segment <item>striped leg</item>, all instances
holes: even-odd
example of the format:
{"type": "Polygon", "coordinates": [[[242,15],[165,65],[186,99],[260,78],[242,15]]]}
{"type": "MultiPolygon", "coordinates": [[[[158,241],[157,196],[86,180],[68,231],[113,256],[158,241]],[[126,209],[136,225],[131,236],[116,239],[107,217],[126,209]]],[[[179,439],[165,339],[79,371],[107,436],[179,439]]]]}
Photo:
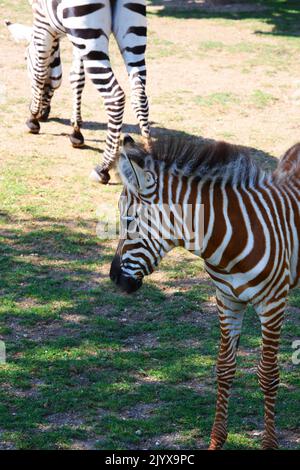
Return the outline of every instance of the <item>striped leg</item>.
{"type": "Polygon", "coordinates": [[[91,178],[104,184],[107,184],[110,178],[109,171],[115,162],[118,155],[125,103],[125,94],[117,81],[111,68],[108,56],[108,41],[107,44],[107,50],[102,54],[106,55],[104,60],[85,60],[85,70],[104,99],[105,108],[108,118],[108,124],[106,142],[102,164],[97,166],[91,175],[91,178]]]}
{"type": "Polygon", "coordinates": [[[52,88],[50,84],[46,84],[44,87],[42,99],[42,103],[41,112],[38,118],[40,122],[46,122],[48,119],[51,109],[51,101],[54,94],[54,88],[52,88]]]}
{"type": "Polygon", "coordinates": [[[72,67],[70,73],[70,81],[73,92],[73,107],[72,114],[71,123],[73,127],[73,131],[70,138],[72,145],[76,148],[80,147],[84,145],[84,138],[80,130],[82,125],[81,106],[81,102],[82,94],[85,83],[85,74],[84,69],[83,62],[76,48],[73,48],[73,60],[72,67]]]}
{"type": "Polygon", "coordinates": [[[109,55],[109,37],[111,33],[112,25],[112,17],[111,4],[110,0],[102,0],[101,4],[87,3],[83,0],[82,5],[66,7],[64,11],[63,25],[67,31],[67,35],[75,47],[77,47],[84,64],[85,71],[103,98],[108,119],[108,125],[106,142],[102,164],[93,171],[91,177],[95,180],[105,184],[110,180],[109,170],[113,165],[118,155],[125,103],[125,94],[118,82],[112,70],[109,55]],[[90,21],[98,25],[97,29],[87,28],[85,23],[83,23],[84,27],[78,26],[74,27],[74,17],[78,16],[76,25],[80,25],[83,6],[86,13],[90,15],[90,21]]]}
{"type": "Polygon", "coordinates": [[[30,45],[28,49],[29,55],[33,49],[34,51],[34,59],[32,65],[33,74],[32,75],[32,100],[30,106],[30,116],[26,123],[31,133],[39,133],[40,127],[38,120],[39,115],[42,110],[42,106],[44,93],[49,71],[49,64],[51,57],[51,52],[53,49],[53,44],[55,37],[47,27],[40,27],[40,25],[34,22],[33,28],[32,47],[30,45]]]}
{"type": "Polygon", "coordinates": [[[113,18],[113,31],[125,63],[129,77],[131,89],[131,103],[139,124],[142,136],[150,146],[149,108],[147,96],[145,91],[146,81],[146,73],[145,54],[147,38],[146,4],[145,0],[138,0],[130,3],[125,0],[119,0],[116,5],[113,18]]]}
{"type": "Polygon", "coordinates": [[[259,307],[256,308],[260,318],[262,333],[262,347],[261,356],[257,371],[260,386],[264,396],[264,413],[265,427],[262,445],[264,449],[274,449],[278,448],[278,442],[275,429],[275,405],[279,381],[278,352],[281,328],[283,321],[286,301],[285,297],[272,302],[268,302],[267,306],[259,307]]]}
{"type": "Polygon", "coordinates": [[[228,407],[231,386],[236,370],[236,355],[246,303],[240,303],[224,295],[217,289],[217,305],[219,314],[219,318],[221,330],[221,340],[217,365],[217,376],[218,384],[217,401],[215,418],[211,434],[211,440],[209,450],[214,450],[221,449],[227,438],[227,429],[228,407]]]}
{"type": "Polygon", "coordinates": [[[62,69],[60,55],[60,47],[59,38],[55,38],[53,42],[51,53],[51,57],[48,69],[48,73],[46,81],[43,92],[42,104],[42,108],[39,117],[39,122],[46,122],[49,116],[51,108],[51,101],[55,90],[59,88],[62,82],[62,69]]]}

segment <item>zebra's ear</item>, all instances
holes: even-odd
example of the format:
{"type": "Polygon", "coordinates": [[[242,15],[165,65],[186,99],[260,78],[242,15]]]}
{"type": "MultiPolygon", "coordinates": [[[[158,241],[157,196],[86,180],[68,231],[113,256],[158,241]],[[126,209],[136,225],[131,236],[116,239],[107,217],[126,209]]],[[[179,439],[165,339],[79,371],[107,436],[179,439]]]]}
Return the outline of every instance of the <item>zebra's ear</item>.
{"type": "Polygon", "coordinates": [[[125,186],[129,186],[132,190],[140,192],[143,190],[145,181],[145,173],[143,169],[131,158],[129,153],[127,153],[125,146],[122,151],[119,166],[120,174],[122,179],[125,186]]]}
{"type": "Polygon", "coordinates": [[[129,146],[134,146],[135,144],[135,142],[133,138],[128,134],[127,133],[124,137],[123,141],[123,145],[124,147],[129,146]]]}
{"type": "Polygon", "coordinates": [[[129,187],[134,191],[140,193],[144,192],[155,183],[155,178],[152,172],[145,168],[145,160],[146,156],[141,149],[129,135],[125,135],[123,142],[123,146],[119,163],[120,174],[124,184],[129,187]]]}
{"type": "Polygon", "coordinates": [[[125,149],[123,149],[120,160],[119,167],[121,177],[124,185],[128,187],[135,192],[142,193],[146,191],[149,187],[153,185],[155,181],[154,176],[152,172],[144,169],[126,153],[125,149]]]}

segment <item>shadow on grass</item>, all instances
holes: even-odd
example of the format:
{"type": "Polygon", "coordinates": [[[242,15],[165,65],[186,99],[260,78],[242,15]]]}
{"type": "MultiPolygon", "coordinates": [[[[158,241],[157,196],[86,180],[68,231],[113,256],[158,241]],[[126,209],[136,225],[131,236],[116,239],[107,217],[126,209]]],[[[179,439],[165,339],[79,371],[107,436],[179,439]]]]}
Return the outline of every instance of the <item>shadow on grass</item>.
{"type": "Polygon", "coordinates": [[[285,1],[277,0],[266,0],[263,2],[254,0],[245,2],[246,6],[242,2],[238,2],[242,7],[243,8],[233,5],[237,2],[224,2],[224,5],[216,5],[211,8],[211,2],[206,2],[202,3],[190,1],[185,6],[183,1],[169,1],[167,5],[164,1],[156,0],[149,0],[149,4],[153,6],[159,6],[163,7],[154,13],[161,17],[171,17],[181,19],[187,19],[191,18],[200,19],[206,19],[210,18],[215,19],[242,20],[258,20],[272,26],[272,31],[268,33],[260,31],[256,31],[257,34],[267,34],[294,37],[300,36],[300,6],[298,0],[289,0],[285,1]]]}
{"type": "Polygon", "coordinates": [[[176,351],[168,338],[189,338],[196,333],[195,329],[183,328],[180,332],[173,327],[170,319],[162,315],[159,305],[165,300],[164,294],[154,286],[148,286],[146,293],[130,297],[119,293],[108,279],[108,270],[113,250],[102,245],[96,238],[82,233],[90,221],[59,221],[46,218],[31,221],[17,221],[21,229],[14,228],[14,221],[7,213],[0,215],[7,228],[1,230],[1,313],[0,330],[7,347],[7,364],[0,368],[1,389],[0,422],[2,447],[6,445],[21,448],[47,448],[68,447],[73,440],[88,441],[94,439],[93,447],[114,448],[135,446],[142,439],[135,432],[138,425],[145,439],[157,435],[158,422],[165,422],[159,432],[171,433],[174,425],[188,429],[196,408],[201,402],[194,392],[178,392],[172,395],[167,383],[188,378],[197,369],[204,374],[205,365],[195,364],[195,353],[194,349],[176,351]],[[124,421],[122,417],[123,410],[153,402],[162,401],[157,414],[145,421],[138,414],[124,421]],[[185,410],[180,406],[172,425],[170,417],[175,407],[169,408],[169,400],[175,405],[178,399],[189,403],[185,410]],[[162,334],[162,345],[155,337],[162,334]],[[145,302],[149,304],[149,312],[145,310],[145,302]],[[194,395],[195,405],[190,404],[194,395]],[[99,273],[99,267],[106,268],[99,273]]]}
{"type": "MultiPolygon", "coordinates": [[[[258,165],[259,166],[266,170],[274,170],[276,167],[279,159],[273,156],[268,153],[254,147],[250,147],[242,146],[241,142],[241,147],[254,158],[258,165]]],[[[198,140],[200,144],[207,141],[213,142],[213,139],[207,139],[203,136],[195,135],[186,132],[157,126],[155,122],[150,122],[152,134],[154,138],[164,135],[176,136],[179,138],[183,137],[189,139],[198,140]]],[[[95,130],[93,131],[102,130],[100,131],[106,130],[106,124],[101,123],[94,121],[84,121],[82,129],[84,134],[84,129],[95,130]]],[[[140,130],[138,125],[124,123],[122,131],[125,134],[132,134],[140,138],[140,130]]],[[[70,126],[70,120],[62,118],[57,118],[53,117],[48,120],[65,125],[70,126]]],[[[101,153],[103,151],[98,148],[90,145],[86,145],[81,149],[77,149],[80,151],[85,149],[92,149],[101,153]]],[[[103,143],[105,140],[93,139],[85,139],[86,142],[94,142],[103,143]]],[[[63,133],[59,135],[68,135],[63,133]]]]}

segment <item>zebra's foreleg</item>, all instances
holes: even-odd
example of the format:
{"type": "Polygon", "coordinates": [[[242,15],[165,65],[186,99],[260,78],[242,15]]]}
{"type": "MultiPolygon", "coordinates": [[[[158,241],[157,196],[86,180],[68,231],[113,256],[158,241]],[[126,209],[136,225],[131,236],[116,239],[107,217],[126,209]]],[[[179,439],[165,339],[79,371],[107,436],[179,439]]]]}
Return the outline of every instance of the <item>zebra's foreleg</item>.
{"type": "Polygon", "coordinates": [[[78,53],[76,48],[74,46],[73,55],[73,60],[72,67],[70,73],[70,81],[73,92],[73,108],[72,113],[71,124],[73,128],[73,132],[70,136],[70,140],[73,147],[78,148],[84,146],[84,138],[81,132],[82,121],[81,110],[81,102],[82,94],[85,83],[85,74],[84,69],[83,62],[78,53]]]}
{"type": "Polygon", "coordinates": [[[221,340],[217,364],[217,379],[218,383],[217,400],[215,417],[211,435],[209,450],[214,450],[221,449],[227,438],[228,405],[232,383],[236,369],[236,356],[242,325],[244,310],[246,305],[229,298],[218,291],[217,292],[217,303],[221,332],[221,340]]]}
{"type": "Polygon", "coordinates": [[[49,62],[47,77],[43,91],[42,106],[41,112],[39,116],[39,122],[47,122],[51,109],[51,101],[54,95],[54,91],[60,87],[62,82],[62,69],[60,55],[60,46],[59,37],[53,40],[51,53],[50,64],[49,62]]]}
{"type": "Polygon", "coordinates": [[[261,356],[257,371],[259,383],[264,396],[264,422],[265,426],[262,444],[263,449],[274,449],[278,448],[278,442],[275,427],[275,407],[277,392],[280,380],[279,377],[278,354],[281,328],[283,321],[286,303],[285,298],[280,300],[276,299],[273,303],[269,303],[267,309],[265,306],[262,312],[257,309],[261,321],[262,339],[262,347],[261,356]]]}
{"type": "Polygon", "coordinates": [[[34,54],[34,57],[30,56],[29,59],[33,65],[32,68],[32,98],[30,106],[30,115],[26,123],[30,133],[36,134],[39,133],[40,127],[39,121],[38,119],[41,112],[45,87],[48,75],[48,69],[51,53],[53,41],[54,39],[52,34],[45,29],[41,29],[38,27],[34,26],[32,39],[33,43],[33,47],[28,47],[28,52],[30,55],[34,54]]]}
{"type": "Polygon", "coordinates": [[[39,122],[45,122],[48,120],[51,109],[51,101],[54,94],[55,89],[51,87],[51,85],[46,84],[44,88],[42,102],[42,106],[40,115],[38,117],[39,122]]]}

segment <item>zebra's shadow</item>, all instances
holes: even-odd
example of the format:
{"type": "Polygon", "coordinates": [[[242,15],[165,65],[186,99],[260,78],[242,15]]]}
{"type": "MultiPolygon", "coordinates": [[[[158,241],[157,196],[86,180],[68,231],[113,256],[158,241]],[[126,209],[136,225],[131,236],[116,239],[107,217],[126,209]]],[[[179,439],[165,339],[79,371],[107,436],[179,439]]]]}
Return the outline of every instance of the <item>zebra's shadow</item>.
{"type": "MultiPolygon", "coordinates": [[[[161,127],[155,121],[150,122],[152,136],[156,138],[162,135],[177,136],[180,138],[184,138],[196,140],[201,144],[205,142],[213,143],[216,140],[205,138],[204,136],[192,134],[187,132],[169,128],[161,127]]],[[[279,156],[276,157],[267,152],[255,147],[243,146],[242,143],[240,145],[242,149],[249,153],[259,166],[265,170],[274,170],[277,165],[279,156]]],[[[83,121],[82,130],[106,131],[108,124],[95,121],[83,121]]],[[[131,134],[140,136],[140,129],[138,125],[129,123],[124,123],[122,129],[122,134],[131,134]]],[[[86,143],[91,142],[98,144],[105,145],[105,139],[93,139],[85,138],[86,145],[81,150],[88,149],[102,153],[103,150],[86,143]]],[[[52,122],[56,122],[71,127],[70,119],[52,117],[47,121],[52,122]]],[[[59,134],[53,134],[51,135],[64,136],[68,136],[69,134],[64,132],[59,134]]]]}

